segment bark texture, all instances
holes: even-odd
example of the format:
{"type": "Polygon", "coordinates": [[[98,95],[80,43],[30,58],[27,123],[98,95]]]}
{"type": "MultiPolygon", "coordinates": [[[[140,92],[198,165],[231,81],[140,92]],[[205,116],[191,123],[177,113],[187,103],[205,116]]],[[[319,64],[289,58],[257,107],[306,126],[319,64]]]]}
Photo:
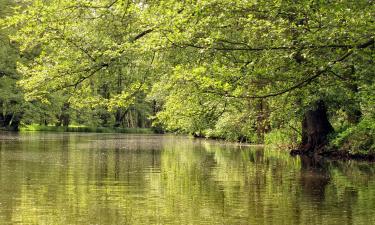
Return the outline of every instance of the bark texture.
{"type": "Polygon", "coordinates": [[[328,135],[334,131],[332,126],[329,121],[327,115],[327,110],[325,105],[323,101],[319,101],[315,109],[306,111],[302,123],[302,140],[300,145],[297,151],[292,151],[292,154],[306,154],[315,153],[323,151],[328,142],[328,135]]]}

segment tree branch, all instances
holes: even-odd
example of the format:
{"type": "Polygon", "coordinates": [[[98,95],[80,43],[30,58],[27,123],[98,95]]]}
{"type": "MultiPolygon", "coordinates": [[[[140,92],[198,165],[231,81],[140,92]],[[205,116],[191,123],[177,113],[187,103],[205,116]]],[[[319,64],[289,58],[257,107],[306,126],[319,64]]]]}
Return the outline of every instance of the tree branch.
{"type": "Polygon", "coordinates": [[[151,28],[149,29],[148,29],[140,33],[133,38],[132,41],[133,42],[143,37],[149,33],[150,33],[154,30],[151,28]]]}
{"type": "MultiPolygon", "coordinates": [[[[184,44],[180,45],[174,44],[177,46],[182,47],[180,48],[189,47],[201,49],[210,49],[220,51],[251,51],[255,52],[271,50],[274,51],[297,50],[306,49],[329,49],[342,48],[346,49],[355,47],[352,45],[316,45],[296,46],[279,46],[259,47],[249,47],[251,46],[245,47],[227,47],[203,46],[191,44],[184,44]]],[[[246,45],[243,43],[239,43],[236,45],[246,45]]]]}
{"type": "MultiPolygon", "coordinates": [[[[323,74],[328,71],[330,71],[330,68],[337,63],[343,61],[351,55],[353,54],[355,48],[358,49],[363,49],[368,47],[372,45],[374,45],[374,36],[367,41],[367,42],[360,44],[353,48],[348,50],[347,52],[335,60],[328,63],[327,63],[326,67],[322,68],[316,70],[313,75],[297,83],[290,87],[280,91],[279,92],[271,93],[263,95],[254,95],[250,96],[250,95],[237,96],[231,95],[228,93],[221,93],[223,95],[227,97],[239,98],[252,99],[260,99],[278,96],[294,90],[302,87],[307,85],[319,77],[323,74]]],[[[219,93],[211,90],[206,92],[208,93],[221,94],[219,93]]]]}
{"type": "MultiPolygon", "coordinates": [[[[100,64],[95,68],[95,66],[83,71],[88,71],[92,70],[88,75],[79,77],[74,83],[65,85],[54,90],[52,91],[56,91],[71,87],[77,88],[79,84],[83,82],[85,80],[93,76],[102,69],[110,66],[112,62],[113,62],[117,59],[116,58],[112,58],[108,61],[110,62],[104,62],[100,64]]],[[[143,31],[134,37],[131,42],[135,42],[149,33],[153,31],[151,28],[144,31],[143,31]]],[[[93,61],[97,61],[97,60],[90,56],[89,52],[88,54],[89,58],[93,60],[93,61]]],[[[122,54],[125,50],[122,50],[118,53],[122,54]]],[[[82,51],[85,53],[86,53],[83,49],[79,49],[82,51]]],[[[77,47],[75,44],[73,45],[77,47]]]]}

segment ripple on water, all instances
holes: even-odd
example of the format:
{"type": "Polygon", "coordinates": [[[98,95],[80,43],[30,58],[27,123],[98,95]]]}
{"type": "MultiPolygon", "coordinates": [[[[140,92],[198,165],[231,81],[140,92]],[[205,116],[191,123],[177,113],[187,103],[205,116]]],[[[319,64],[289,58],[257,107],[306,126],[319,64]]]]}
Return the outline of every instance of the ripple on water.
{"type": "Polygon", "coordinates": [[[243,146],[214,141],[196,140],[181,136],[108,134],[44,133],[0,133],[0,224],[208,224],[375,224],[375,168],[374,164],[351,162],[326,163],[320,168],[311,167],[306,161],[291,157],[285,152],[265,150],[259,147],[243,146]]]}

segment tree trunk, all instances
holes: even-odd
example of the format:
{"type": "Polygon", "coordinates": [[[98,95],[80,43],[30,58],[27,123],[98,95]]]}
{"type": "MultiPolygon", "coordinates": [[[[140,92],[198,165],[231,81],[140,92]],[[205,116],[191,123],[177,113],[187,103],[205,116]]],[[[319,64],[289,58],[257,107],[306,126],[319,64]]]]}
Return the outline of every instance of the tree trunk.
{"type": "Polygon", "coordinates": [[[119,128],[117,127],[121,127],[122,122],[123,118],[123,113],[121,109],[117,109],[115,115],[115,122],[114,127],[119,128]]]}
{"type": "Polygon", "coordinates": [[[260,99],[256,104],[257,111],[256,126],[257,138],[258,143],[264,143],[264,138],[265,134],[269,131],[270,124],[269,126],[269,116],[267,104],[264,99],[260,99]]]}
{"type": "Polygon", "coordinates": [[[14,115],[9,125],[12,130],[17,131],[19,130],[19,126],[21,121],[22,114],[14,114],[14,115]]]}
{"type": "Polygon", "coordinates": [[[7,114],[5,115],[6,116],[0,115],[0,128],[4,128],[5,129],[17,131],[19,128],[20,122],[22,115],[23,114],[18,114],[12,113],[14,114],[7,114]]]}
{"type": "Polygon", "coordinates": [[[64,103],[61,109],[61,113],[59,117],[57,125],[61,126],[62,124],[64,127],[68,127],[70,123],[70,116],[69,112],[70,104],[68,103],[64,103]]]}
{"type": "Polygon", "coordinates": [[[333,128],[330,123],[327,116],[327,110],[323,101],[318,101],[316,109],[306,111],[302,122],[302,141],[299,147],[298,151],[293,153],[307,154],[311,153],[315,153],[323,151],[328,141],[328,135],[333,132],[333,128]]]}
{"type": "Polygon", "coordinates": [[[360,105],[360,103],[354,98],[358,95],[359,91],[359,87],[357,81],[358,81],[356,75],[355,77],[356,70],[353,64],[348,67],[348,71],[345,76],[345,78],[351,81],[346,83],[347,88],[352,92],[354,97],[348,99],[349,107],[346,107],[345,111],[347,115],[347,119],[349,123],[354,124],[358,124],[362,117],[362,113],[360,105]]]}
{"type": "MultiPolygon", "coordinates": [[[[349,107],[345,110],[347,115],[348,122],[352,124],[358,124],[362,117],[362,113],[361,108],[359,103],[353,98],[354,99],[350,99],[347,101],[351,102],[350,107],[349,107]]],[[[353,92],[354,96],[357,96],[359,91],[359,88],[355,81],[350,84],[347,85],[350,91],[353,92]]]]}

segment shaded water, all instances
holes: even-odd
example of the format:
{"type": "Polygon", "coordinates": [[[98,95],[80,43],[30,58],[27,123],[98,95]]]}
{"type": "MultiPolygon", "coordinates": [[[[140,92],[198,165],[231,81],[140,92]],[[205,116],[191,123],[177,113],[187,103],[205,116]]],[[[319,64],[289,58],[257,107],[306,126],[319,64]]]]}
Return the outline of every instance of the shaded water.
{"type": "Polygon", "coordinates": [[[43,133],[23,133],[19,134],[1,133],[0,138],[0,224],[251,224],[375,224],[375,165],[370,163],[350,162],[328,162],[318,166],[306,159],[290,157],[287,152],[264,150],[260,148],[235,146],[213,141],[197,140],[184,137],[148,135],[43,133]]]}

